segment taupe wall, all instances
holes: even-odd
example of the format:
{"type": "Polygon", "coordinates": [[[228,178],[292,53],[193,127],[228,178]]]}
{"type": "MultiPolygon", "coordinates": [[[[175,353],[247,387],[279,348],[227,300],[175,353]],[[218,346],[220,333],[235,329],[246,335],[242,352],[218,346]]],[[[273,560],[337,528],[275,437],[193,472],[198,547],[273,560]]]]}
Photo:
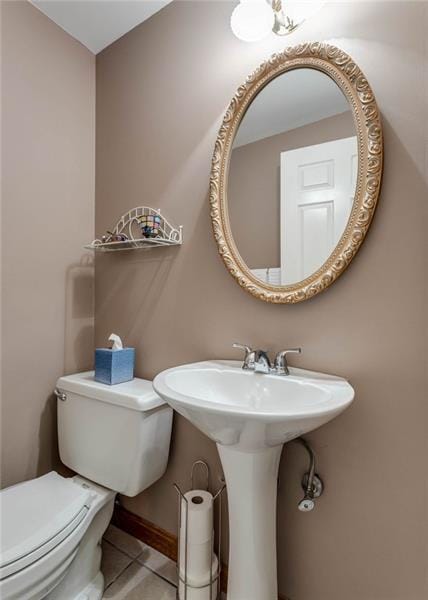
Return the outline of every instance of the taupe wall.
{"type": "Polygon", "coordinates": [[[26,1],[2,2],[2,188],[2,326],[2,484],[6,486],[35,476],[51,469],[57,462],[56,421],[55,400],[52,393],[57,378],[65,372],[71,372],[91,366],[93,341],[93,266],[81,247],[93,238],[94,226],[95,112],[95,59],[92,54],[26,1]]]}
{"type": "MultiPolygon", "coordinates": [[[[97,59],[97,174],[96,229],[100,235],[126,210],[141,203],[158,206],[178,224],[184,224],[184,245],[180,248],[102,257],[96,263],[96,342],[101,345],[112,330],[137,348],[136,374],[147,378],[172,365],[216,357],[240,357],[230,346],[235,340],[274,350],[301,345],[304,351],[294,364],[348,377],[358,393],[352,407],[339,418],[308,436],[319,455],[319,471],[326,484],[325,494],[312,514],[299,514],[300,479],[306,463],[300,449],[291,444],[283,454],[278,502],[279,573],[280,591],[294,600],[427,600],[428,505],[427,490],[427,433],[426,330],[427,318],[426,265],[427,197],[425,152],[428,112],[425,86],[427,5],[421,2],[361,2],[330,5],[291,38],[251,44],[240,43],[230,32],[231,3],[176,1],[103,52],[97,59]],[[211,230],[208,206],[208,184],[211,154],[221,117],[235,89],[260,62],[286,43],[310,39],[328,39],[350,53],[363,69],[373,87],[382,110],[386,150],[383,187],[379,207],[367,239],[347,272],[327,291],[308,302],[292,306],[266,305],[243,291],[229,275],[218,256],[211,230]]],[[[206,458],[212,466],[214,481],[220,470],[214,445],[184,420],[176,417],[169,469],[163,479],[137,498],[124,500],[128,508],[173,531],[176,499],[172,481],[188,486],[190,465],[195,458],[206,458]]]]}
{"type": "Polygon", "coordinates": [[[229,216],[234,240],[242,257],[250,268],[280,267],[280,161],[282,152],[356,135],[351,110],[340,114],[285,132],[256,141],[233,149],[229,168],[228,199],[229,216]]]}

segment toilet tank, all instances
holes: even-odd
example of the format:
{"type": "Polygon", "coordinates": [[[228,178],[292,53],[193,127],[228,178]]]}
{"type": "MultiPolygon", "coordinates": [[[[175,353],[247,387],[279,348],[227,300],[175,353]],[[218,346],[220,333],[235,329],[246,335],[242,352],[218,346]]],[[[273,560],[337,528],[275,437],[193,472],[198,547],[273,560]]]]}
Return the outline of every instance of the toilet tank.
{"type": "Polygon", "coordinates": [[[151,381],[135,378],[131,381],[111,386],[96,382],[92,371],[62,377],[57,381],[59,451],[62,462],[77,473],[103,486],[128,496],[135,496],[162,476],[167,467],[172,425],[172,409],[153,391],[151,381]]]}

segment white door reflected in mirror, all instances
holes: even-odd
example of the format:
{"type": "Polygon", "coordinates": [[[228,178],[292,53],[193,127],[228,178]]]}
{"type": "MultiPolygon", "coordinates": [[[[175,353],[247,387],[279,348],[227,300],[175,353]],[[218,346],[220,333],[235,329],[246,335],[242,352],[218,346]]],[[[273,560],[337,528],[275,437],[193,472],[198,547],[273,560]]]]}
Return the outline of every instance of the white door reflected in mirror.
{"type": "Polygon", "coordinates": [[[357,137],[352,112],[343,92],[328,75],[315,69],[299,68],[282,74],[267,84],[250,105],[241,123],[234,141],[230,164],[228,186],[228,207],[231,231],[241,258],[256,278],[273,286],[285,286],[297,284],[314,274],[330,257],[346,228],[353,207],[358,169],[357,137]]]}
{"type": "Polygon", "coordinates": [[[280,263],[281,285],[291,285],[308,277],[320,268],[333,251],[345,229],[353,204],[357,170],[357,137],[353,136],[281,153],[280,162],[281,170],[280,205],[281,233],[280,237],[281,249],[280,263]]]}

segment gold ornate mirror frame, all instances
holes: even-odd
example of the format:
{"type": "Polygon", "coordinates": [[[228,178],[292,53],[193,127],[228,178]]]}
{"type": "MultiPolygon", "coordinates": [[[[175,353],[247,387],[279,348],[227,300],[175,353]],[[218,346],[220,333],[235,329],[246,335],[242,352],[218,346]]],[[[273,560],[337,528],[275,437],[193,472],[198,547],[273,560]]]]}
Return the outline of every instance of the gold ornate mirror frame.
{"type": "Polygon", "coordinates": [[[296,303],[310,298],[328,288],[344,271],[354,257],[365,237],[374,214],[380,190],[383,164],[383,149],[382,130],[379,112],[373,92],[364,75],[349,55],[337,47],[317,42],[312,42],[288,48],[279,54],[275,54],[248,77],[245,83],[239,87],[226,112],[215,144],[210,181],[210,201],[212,225],[219,252],[227,268],[240,285],[247,291],[262,300],[274,303],[296,303]],[[358,173],[353,207],[346,228],[333,252],[323,265],[309,277],[293,285],[273,286],[256,279],[239,254],[232,235],[228,213],[227,192],[228,172],[233,142],[241,121],[254,98],[268,83],[281,74],[293,69],[304,67],[316,69],[323,72],[333,79],[348,99],[353,115],[358,141],[358,173]]]}

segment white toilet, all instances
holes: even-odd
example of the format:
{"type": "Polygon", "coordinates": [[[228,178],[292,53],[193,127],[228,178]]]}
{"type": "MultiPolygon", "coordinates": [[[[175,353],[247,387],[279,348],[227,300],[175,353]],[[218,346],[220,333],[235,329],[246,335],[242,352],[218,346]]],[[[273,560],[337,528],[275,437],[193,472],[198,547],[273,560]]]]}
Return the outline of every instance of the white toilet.
{"type": "Polygon", "coordinates": [[[59,378],[57,383],[59,451],[62,462],[80,475],[70,478],[65,478],[54,472],[0,491],[1,528],[0,539],[0,599],[5,600],[99,600],[103,592],[104,581],[100,569],[101,554],[100,541],[111,519],[116,492],[133,497],[162,477],[167,465],[173,412],[153,390],[150,381],[138,379],[111,387],[94,381],[92,371],[59,378]]]}

